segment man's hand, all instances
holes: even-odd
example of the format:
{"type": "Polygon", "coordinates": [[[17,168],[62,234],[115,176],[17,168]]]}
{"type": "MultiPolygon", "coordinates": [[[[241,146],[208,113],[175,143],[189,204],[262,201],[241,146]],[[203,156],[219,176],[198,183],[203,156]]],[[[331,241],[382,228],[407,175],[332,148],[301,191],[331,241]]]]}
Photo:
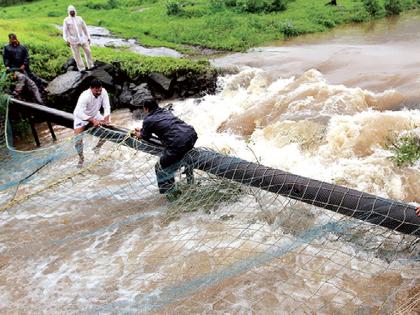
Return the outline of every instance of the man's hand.
{"type": "Polygon", "coordinates": [[[106,116],[105,116],[103,120],[100,122],[106,125],[110,123],[110,115],[106,116]]]}
{"type": "Polygon", "coordinates": [[[101,121],[97,120],[93,118],[88,121],[93,124],[94,127],[97,127],[101,125],[101,121]]]}
{"type": "Polygon", "coordinates": [[[19,67],[23,72],[25,69],[25,65],[23,64],[19,67]]]}
{"type": "Polygon", "coordinates": [[[131,136],[132,136],[138,139],[141,139],[141,129],[139,128],[135,128],[134,131],[131,132],[131,136]]]}
{"type": "Polygon", "coordinates": [[[416,212],[417,216],[420,216],[420,206],[417,206],[416,208],[416,212]]]}

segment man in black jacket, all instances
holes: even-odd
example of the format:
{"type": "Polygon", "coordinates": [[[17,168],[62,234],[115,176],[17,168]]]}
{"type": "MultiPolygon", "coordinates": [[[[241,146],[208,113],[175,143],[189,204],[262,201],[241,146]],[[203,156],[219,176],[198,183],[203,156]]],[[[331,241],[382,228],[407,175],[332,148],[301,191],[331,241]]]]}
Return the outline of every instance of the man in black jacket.
{"type": "Polygon", "coordinates": [[[4,47],[3,52],[3,61],[7,71],[14,68],[19,69],[27,75],[31,79],[40,87],[45,86],[48,82],[37,76],[31,72],[29,65],[29,54],[27,48],[21,44],[14,33],[8,35],[9,39],[9,44],[4,47]]]}
{"type": "Polygon", "coordinates": [[[135,135],[140,139],[149,140],[154,133],[166,148],[160,158],[155,168],[159,190],[160,194],[166,194],[172,192],[175,187],[175,182],[174,175],[176,171],[180,166],[181,161],[187,152],[193,148],[197,139],[197,134],[194,128],[175,116],[169,111],[159,107],[155,100],[150,99],[145,101],[144,106],[144,110],[148,115],[144,118],[142,130],[136,129],[135,135]]]}
{"type": "Polygon", "coordinates": [[[4,47],[3,54],[3,61],[7,71],[11,68],[18,68],[23,71],[26,71],[29,67],[29,56],[28,51],[25,46],[21,45],[17,38],[16,34],[9,34],[9,44],[4,47]]]}

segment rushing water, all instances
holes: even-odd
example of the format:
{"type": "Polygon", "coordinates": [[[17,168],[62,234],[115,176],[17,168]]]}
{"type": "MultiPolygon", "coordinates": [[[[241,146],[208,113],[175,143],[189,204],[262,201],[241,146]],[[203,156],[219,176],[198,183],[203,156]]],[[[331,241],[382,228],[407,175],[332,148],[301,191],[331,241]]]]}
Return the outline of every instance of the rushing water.
{"type": "MultiPolygon", "coordinates": [[[[72,179],[43,190],[51,179],[75,170],[76,161],[71,143],[65,142],[71,131],[58,128],[60,148],[52,152],[61,157],[60,162],[42,168],[33,180],[34,185],[22,185],[16,195],[42,190],[31,199],[0,215],[0,312],[128,313],[151,312],[164,313],[391,313],[419,294],[419,249],[411,238],[347,219],[327,211],[289,201],[266,193],[241,194],[235,202],[222,204],[208,214],[203,211],[181,214],[175,219],[167,219],[172,206],[158,196],[153,173],[154,159],[124,147],[112,152],[114,146],[106,143],[102,155],[109,151],[112,157],[85,174],[73,174],[72,179]]],[[[330,33],[304,37],[274,46],[255,49],[247,53],[230,55],[213,61],[218,65],[241,66],[239,73],[220,78],[218,93],[195,100],[176,101],[173,105],[175,113],[193,125],[199,133],[198,146],[207,146],[226,153],[309,177],[412,203],[420,202],[420,165],[398,168],[389,159],[390,154],[385,145],[390,137],[409,132],[420,134],[419,82],[420,15],[412,13],[400,18],[338,29],[330,33]]],[[[129,127],[138,125],[129,112],[124,110],[113,113],[113,123],[129,127]]],[[[88,165],[98,159],[90,149],[94,141],[87,136],[85,151],[88,165]]],[[[48,132],[43,132],[43,143],[48,143],[48,132]]],[[[0,193],[3,202],[11,198],[0,193]]]]}

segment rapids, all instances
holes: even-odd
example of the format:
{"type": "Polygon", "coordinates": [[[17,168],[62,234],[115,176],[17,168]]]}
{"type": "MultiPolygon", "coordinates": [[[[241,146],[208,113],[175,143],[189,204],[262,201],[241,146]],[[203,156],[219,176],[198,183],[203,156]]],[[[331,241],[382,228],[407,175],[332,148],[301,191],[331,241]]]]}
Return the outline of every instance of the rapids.
{"type": "MultiPolygon", "coordinates": [[[[85,136],[86,172],[77,172],[70,129],[57,128],[58,144],[49,147],[48,131],[39,126],[44,147],[30,155],[26,162],[54,155],[56,159],[37,172],[31,179],[11,188],[0,191],[2,205],[15,196],[32,196],[0,214],[0,313],[98,313],[105,314],[150,312],[164,314],[221,313],[344,313],[392,313],[418,301],[420,286],[419,246],[418,240],[314,207],[253,189],[238,190],[232,202],[220,200],[213,209],[204,210],[211,197],[204,191],[198,191],[199,211],[186,212],[187,199],[171,204],[158,196],[153,167],[157,158],[106,142],[99,157],[90,151],[97,141],[89,136],[85,136]]],[[[214,60],[217,65],[239,66],[239,73],[219,77],[219,92],[202,98],[172,101],[174,112],[197,129],[199,136],[197,146],[205,146],[229,154],[301,175],[412,203],[420,203],[420,164],[398,168],[389,158],[391,154],[386,145],[391,137],[408,133],[420,134],[419,81],[420,15],[411,12],[399,18],[340,28],[329,33],[304,37],[274,46],[254,49],[247,53],[230,55],[214,60]]],[[[141,125],[127,110],[113,112],[113,123],[131,128],[141,125]]],[[[15,143],[18,149],[27,149],[29,144],[15,143]]],[[[198,174],[198,179],[206,179],[206,174],[198,174]]]]}

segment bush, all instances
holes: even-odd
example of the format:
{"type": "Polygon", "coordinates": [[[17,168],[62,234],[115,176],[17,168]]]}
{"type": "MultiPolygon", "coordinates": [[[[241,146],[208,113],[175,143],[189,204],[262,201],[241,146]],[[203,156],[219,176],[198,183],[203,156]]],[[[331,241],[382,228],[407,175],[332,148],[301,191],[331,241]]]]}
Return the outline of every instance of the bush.
{"type": "Polygon", "coordinates": [[[292,22],[289,21],[289,22],[284,23],[281,27],[281,31],[285,36],[286,37],[291,37],[300,35],[301,31],[300,33],[295,26],[294,26],[292,22]]]}
{"type": "Polygon", "coordinates": [[[224,0],[224,2],[225,6],[230,8],[235,7],[236,7],[237,3],[236,0],[224,0]]]}
{"type": "Polygon", "coordinates": [[[166,3],[167,15],[172,16],[180,15],[183,11],[179,2],[173,1],[171,1],[166,3]]]}
{"type": "MultiPolygon", "coordinates": [[[[363,3],[366,10],[369,14],[370,15],[373,17],[377,16],[381,9],[381,8],[377,0],[363,0],[363,3]]],[[[394,0],[390,0],[392,1],[394,0]]]]}
{"type": "Polygon", "coordinates": [[[33,2],[36,0],[0,0],[0,7],[5,6],[9,6],[13,5],[20,4],[27,2],[33,2]]]}
{"type": "Polygon", "coordinates": [[[89,9],[98,10],[102,9],[107,10],[114,9],[118,7],[119,6],[117,0],[108,0],[105,4],[103,3],[96,3],[88,2],[86,5],[89,9]]]}
{"type": "Polygon", "coordinates": [[[58,17],[62,16],[62,13],[61,12],[57,12],[51,11],[52,12],[48,12],[47,15],[49,17],[58,17]]]}
{"type": "Polygon", "coordinates": [[[416,161],[420,160],[420,137],[414,133],[409,133],[398,138],[395,140],[389,142],[391,142],[388,147],[394,154],[390,159],[398,166],[413,165],[416,161]]]}
{"type": "Polygon", "coordinates": [[[286,10],[287,0],[236,0],[236,6],[240,11],[245,12],[252,13],[271,12],[275,12],[282,11],[286,10]]]}
{"type": "Polygon", "coordinates": [[[386,10],[386,15],[390,16],[391,15],[398,15],[402,10],[401,0],[385,0],[384,4],[385,12],[386,10]]]}
{"type": "Polygon", "coordinates": [[[210,0],[210,7],[212,10],[213,11],[221,11],[224,7],[225,4],[223,0],[210,0]]]}

